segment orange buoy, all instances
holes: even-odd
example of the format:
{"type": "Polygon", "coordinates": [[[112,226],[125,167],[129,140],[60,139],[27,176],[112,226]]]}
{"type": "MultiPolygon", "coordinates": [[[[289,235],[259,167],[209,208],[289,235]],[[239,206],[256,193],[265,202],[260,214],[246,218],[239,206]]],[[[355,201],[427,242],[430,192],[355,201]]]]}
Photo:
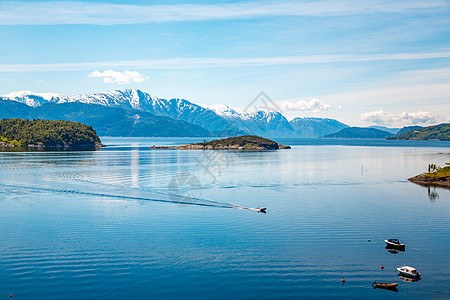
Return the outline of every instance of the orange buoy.
{"type": "Polygon", "coordinates": [[[10,294],[10,298],[12,298],[12,294],[10,294]]]}
{"type": "Polygon", "coordinates": [[[343,279],[342,277],[341,282],[344,283],[345,281],[344,277],[343,279]]]}
{"type": "Polygon", "coordinates": [[[382,269],[384,269],[384,266],[382,265],[379,267],[382,269]]]}

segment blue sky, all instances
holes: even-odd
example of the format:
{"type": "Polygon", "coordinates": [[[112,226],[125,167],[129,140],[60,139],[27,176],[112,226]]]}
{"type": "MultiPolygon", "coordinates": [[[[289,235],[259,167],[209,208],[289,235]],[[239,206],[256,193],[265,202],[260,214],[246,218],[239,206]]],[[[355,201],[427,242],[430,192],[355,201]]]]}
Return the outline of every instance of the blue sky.
{"type": "Polygon", "coordinates": [[[21,90],[40,92],[54,92],[67,95],[131,88],[138,88],[160,98],[185,98],[195,103],[212,104],[222,103],[238,109],[246,107],[262,90],[272,98],[288,118],[313,116],[334,118],[351,125],[366,126],[370,125],[401,126],[415,124],[427,125],[450,121],[450,1],[350,1],[320,0],[312,1],[57,1],[48,2],[30,1],[0,1],[0,94],[21,90]]]}

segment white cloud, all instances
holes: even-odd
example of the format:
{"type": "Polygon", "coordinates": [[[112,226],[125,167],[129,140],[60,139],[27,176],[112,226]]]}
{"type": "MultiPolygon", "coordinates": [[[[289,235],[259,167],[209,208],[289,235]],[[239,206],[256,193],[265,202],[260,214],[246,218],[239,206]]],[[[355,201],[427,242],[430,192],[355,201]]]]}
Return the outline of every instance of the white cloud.
{"type": "Polygon", "coordinates": [[[92,72],[88,75],[89,77],[98,78],[103,78],[104,83],[115,83],[120,85],[129,83],[132,81],[136,83],[140,83],[144,81],[150,77],[146,76],[145,76],[140,73],[136,71],[129,71],[127,70],[123,72],[117,71],[111,69],[103,72],[98,71],[94,71],[92,72]]]}
{"type": "Polygon", "coordinates": [[[393,13],[417,11],[422,12],[436,12],[440,13],[448,8],[448,4],[445,0],[431,1],[398,1],[376,0],[368,2],[357,0],[338,1],[332,0],[322,0],[320,1],[260,1],[214,4],[145,5],[138,5],[65,1],[37,2],[7,1],[0,4],[0,25],[42,25],[75,24],[110,25],[121,24],[140,24],[154,22],[192,21],[253,18],[272,16],[330,16],[363,15],[386,12],[393,13]]]}
{"type": "Polygon", "coordinates": [[[324,110],[328,110],[331,106],[322,102],[321,100],[317,99],[311,99],[309,100],[285,100],[281,102],[281,109],[284,111],[306,111],[319,112],[324,110]]]}
{"type": "Polygon", "coordinates": [[[397,53],[353,55],[346,54],[326,55],[292,56],[267,57],[215,58],[204,57],[190,58],[141,59],[137,60],[102,61],[98,62],[78,63],[31,64],[0,64],[0,72],[43,72],[66,71],[76,71],[97,69],[104,68],[157,69],[190,69],[201,68],[234,67],[268,66],[277,65],[310,64],[316,64],[342,62],[368,62],[388,60],[414,60],[444,58],[450,58],[450,51],[445,52],[413,53],[397,53]]]}
{"type": "Polygon", "coordinates": [[[379,125],[390,126],[394,124],[397,125],[416,125],[430,123],[435,123],[439,117],[429,112],[425,112],[421,111],[417,112],[403,112],[400,114],[391,114],[386,112],[382,109],[379,110],[361,114],[361,119],[364,121],[379,125]]]}

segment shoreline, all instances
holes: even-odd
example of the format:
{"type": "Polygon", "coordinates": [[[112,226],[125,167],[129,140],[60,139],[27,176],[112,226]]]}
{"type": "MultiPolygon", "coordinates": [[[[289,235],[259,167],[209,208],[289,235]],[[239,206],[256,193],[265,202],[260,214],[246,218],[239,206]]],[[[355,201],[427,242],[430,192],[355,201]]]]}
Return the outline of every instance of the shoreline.
{"type": "Polygon", "coordinates": [[[422,173],[424,174],[417,175],[408,179],[408,181],[421,185],[426,186],[442,186],[448,188],[450,188],[450,176],[445,177],[442,179],[431,178],[426,176],[426,173],[422,173]]]}
{"type": "Polygon", "coordinates": [[[159,150],[251,150],[271,150],[288,149],[292,148],[289,146],[285,146],[279,145],[279,148],[268,148],[260,146],[253,147],[233,146],[215,146],[209,145],[203,146],[205,145],[189,144],[183,144],[185,145],[173,146],[151,146],[150,149],[159,150]]]}
{"type": "Polygon", "coordinates": [[[65,145],[47,146],[41,143],[25,145],[15,145],[4,142],[0,142],[0,151],[9,151],[7,150],[16,151],[91,151],[98,150],[107,146],[101,143],[96,143],[93,145],[89,144],[77,145],[65,145]]]}
{"type": "Polygon", "coordinates": [[[205,139],[203,143],[197,143],[185,144],[177,146],[151,146],[150,149],[164,149],[191,150],[258,150],[268,150],[289,149],[292,147],[288,146],[281,145],[271,140],[256,136],[252,136],[248,135],[244,136],[232,137],[218,140],[214,140],[207,142],[205,139]]]}

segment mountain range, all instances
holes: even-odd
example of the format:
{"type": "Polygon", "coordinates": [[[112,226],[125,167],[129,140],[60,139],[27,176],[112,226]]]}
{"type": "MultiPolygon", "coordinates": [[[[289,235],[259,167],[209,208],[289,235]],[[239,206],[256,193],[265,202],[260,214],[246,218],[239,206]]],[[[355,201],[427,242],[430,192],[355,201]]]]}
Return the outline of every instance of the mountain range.
{"type": "Polygon", "coordinates": [[[325,135],[324,138],[355,138],[384,139],[393,136],[393,134],[387,131],[381,130],[376,128],[372,128],[366,127],[367,128],[355,127],[349,127],[341,130],[335,133],[325,135]]]}
{"type": "MultiPolygon", "coordinates": [[[[248,134],[275,138],[282,137],[316,138],[331,135],[345,129],[349,129],[349,126],[334,119],[322,118],[296,118],[290,121],[279,111],[265,111],[261,110],[249,113],[240,113],[226,105],[201,105],[193,103],[185,99],[176,98],[168,99],[158,98],[137,89],[126,89],[106,92],[71,96],[66,96],[54,93],[38,93],[23,91],[10,93],[0,97],[0,118],[20,118],[76,121],[93,126],[100,135],[123,136],[232,136],[248,134]]],[[[379,129],[395,134],[399,129],[372,126],[374,130],[379,129]]],[[[350,131],[344,131],[345,136],[361,132],[350,131]]]]}
{"type": "Polygon", "coordinates": [[[38,93],[23,91],[10,93],[0,97],[0,118],[7,118],[19,117],[32,119],[37,118],[68,120],[85,123],[94,127],[100,135],[172,136],[230,136],[244,134],[251,134],[270,137],[302,137],[313,138],[336,132],[349,126],[333,119],[311,118],[298,118],[288,121],[282,113],[275,111],[258,111],[250,113],[240,113],[225,105],[198,105],[187,100],[178,98],[168,99],[158,98],[140,90],[134,89],[127,89],[105,92],[71,96],[66,96],[54,93],[38,93]]]}

